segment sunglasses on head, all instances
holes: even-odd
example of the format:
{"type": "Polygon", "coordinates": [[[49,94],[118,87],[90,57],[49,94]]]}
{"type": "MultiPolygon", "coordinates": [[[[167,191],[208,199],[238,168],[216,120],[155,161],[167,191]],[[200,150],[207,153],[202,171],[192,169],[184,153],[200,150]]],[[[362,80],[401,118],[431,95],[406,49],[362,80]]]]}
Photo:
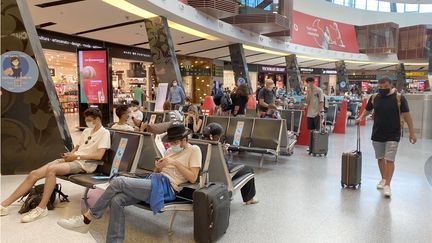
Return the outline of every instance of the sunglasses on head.
{"type": "Polygon", "coordinates": [[[87,139],[87,141],[85,141],[85,144],[89,144],[88,143],[91,139],[93,137],[89,136],[87,139]]]}

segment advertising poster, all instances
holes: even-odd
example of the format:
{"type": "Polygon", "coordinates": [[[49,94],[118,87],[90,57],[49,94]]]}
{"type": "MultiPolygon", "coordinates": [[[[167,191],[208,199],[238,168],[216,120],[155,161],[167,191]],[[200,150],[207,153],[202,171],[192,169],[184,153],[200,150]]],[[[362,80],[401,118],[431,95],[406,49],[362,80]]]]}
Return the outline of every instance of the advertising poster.
{"type": "Polygon", "coordinates": [[[243,121],[239,121],[237,124],[234,135],[233,144],[235,146],[240,146],[241,137],[244,125],[244,122],[243,121]]]}
{"type": "Polygon", "coordinates": [[[1,55],[1,87],[10,92],[19,93],[25,92],[33,87],[37,81],[39,76],[39,70],[37,65],[33,58],[25,53],[17,51],[11,51],[5,53],[1,55]]]}
{"type": "Polygon", "coordinates": [[[121,160],[125,151],[125,150],[128,140],[127,138],[121,138],[116,154],[113,160],[113,163],[111,168],[110,177],[118,173],[120,166],[121,160]]]}
{"type": "Polygon", "coordinates": [[[301,45],[328,50],[340,51],[354,53],[359,53],[358,43],[356,37],[355,27],[352,25],[342,23],[313,16],[302,13],[297,11],[293,11],[292,24],[292,42],[301,45]]]}
{"type": "Polygon", "coordinates": [[[107,55],[106,50],[79,50],[78,53],[79,70],[80,86],[80,103],[97,104],[108,104],[108,84],[107,55]]]}

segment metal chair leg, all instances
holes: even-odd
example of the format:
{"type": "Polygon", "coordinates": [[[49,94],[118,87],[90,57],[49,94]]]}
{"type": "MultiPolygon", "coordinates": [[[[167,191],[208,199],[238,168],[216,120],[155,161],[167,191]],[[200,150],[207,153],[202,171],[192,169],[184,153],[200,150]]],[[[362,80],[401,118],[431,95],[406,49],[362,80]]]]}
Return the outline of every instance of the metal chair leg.
{"type": "Polygon", "coordinates": [[[174,210],[170,220],[168,234],[171,236],[173,233],[172,228],[174,221],[174,220],[176,216],[177,212],[178,211],[174,210]]]}
{"type": "Polygon", "coordinates": [[[264,158],[264,154],[262,154],[259,164],[259,167],[262,168],[264,158]]]}

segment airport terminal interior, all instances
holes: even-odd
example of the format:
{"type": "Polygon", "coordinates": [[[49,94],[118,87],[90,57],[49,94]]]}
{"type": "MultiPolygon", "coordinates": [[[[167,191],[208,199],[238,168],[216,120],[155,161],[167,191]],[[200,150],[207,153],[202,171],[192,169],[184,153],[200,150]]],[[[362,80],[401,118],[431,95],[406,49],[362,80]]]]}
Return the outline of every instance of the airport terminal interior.
{"type": "Polygon", "coordinates": [[[432,0],[1,0],[1,141],[0,242],[258,242],[420,242],[432,242],[432,0]]]}

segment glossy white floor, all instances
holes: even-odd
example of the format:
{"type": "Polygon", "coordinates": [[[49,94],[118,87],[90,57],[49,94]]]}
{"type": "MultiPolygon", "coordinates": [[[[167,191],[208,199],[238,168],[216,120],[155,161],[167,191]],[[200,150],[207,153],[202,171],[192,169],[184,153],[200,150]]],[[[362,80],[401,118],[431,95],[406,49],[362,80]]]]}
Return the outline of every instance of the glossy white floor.
{"type": "MultiPolygon", "coordinates": [[[[257,168],[259,156],[246,154],[234,158],[255,168],[257,193],[260,203],[252,206],[243,205],[240,194],[235,195],[231,208],[230,228],[220,242],[432,242],[432,186],[428,184],[424,170],[425,163],[432,155],[432,140],[420,139],[416,145],[410,145],[404,138],[399,147],[396,165],[396,171],[392,186],[393,198],[385,199],[375,187],[380,178],[369,137],[371,128],[370,123],[362,129],[363,173],[361,190],[353,191],[340,188],[340,157],[342,152],[355,148],[355,127],[348,127],[345,135],[334,134],[330,136],[330,151],[327,157],[309,157],[304,147],[297,147],[293,156],[280,158],[279,163],[273,162],[273,158],[267,158],[263,168],[257,168]]],[[[93,223],[89,234],[70,232],[57,226],[56,221],[61,218],[79,214],[82,188],[61,180],[65,192],[70,195],[72,201],[50,212],[48,216],[36,222],[25,224],[19,223],[20,215],[17,214],[19,203],[14,204],[11,208],[11,215],[1,218],[1,242],[104,242],[107,223],[107,217],[93,223]]],[[[127,217],[126,242],[193,242],[193,220],[192,213],[179,213],[174,224],[174,234],[171,238],[166,234],[170,214],[165,213],[154,216],[150,213],[134,207],[127,207],[127,217]]],[[[19,183],[24,176],[1,176],[1,198],[6,197],[19,183]]],[[[74,116],[69,116],[68,120],[73,132],[73,127],[74,116]]],[[[94,199],[100,193],[96,191],[92,193],[94,199]]],[[[72,132],[75,138],[80,133],[72,132]]]]}

